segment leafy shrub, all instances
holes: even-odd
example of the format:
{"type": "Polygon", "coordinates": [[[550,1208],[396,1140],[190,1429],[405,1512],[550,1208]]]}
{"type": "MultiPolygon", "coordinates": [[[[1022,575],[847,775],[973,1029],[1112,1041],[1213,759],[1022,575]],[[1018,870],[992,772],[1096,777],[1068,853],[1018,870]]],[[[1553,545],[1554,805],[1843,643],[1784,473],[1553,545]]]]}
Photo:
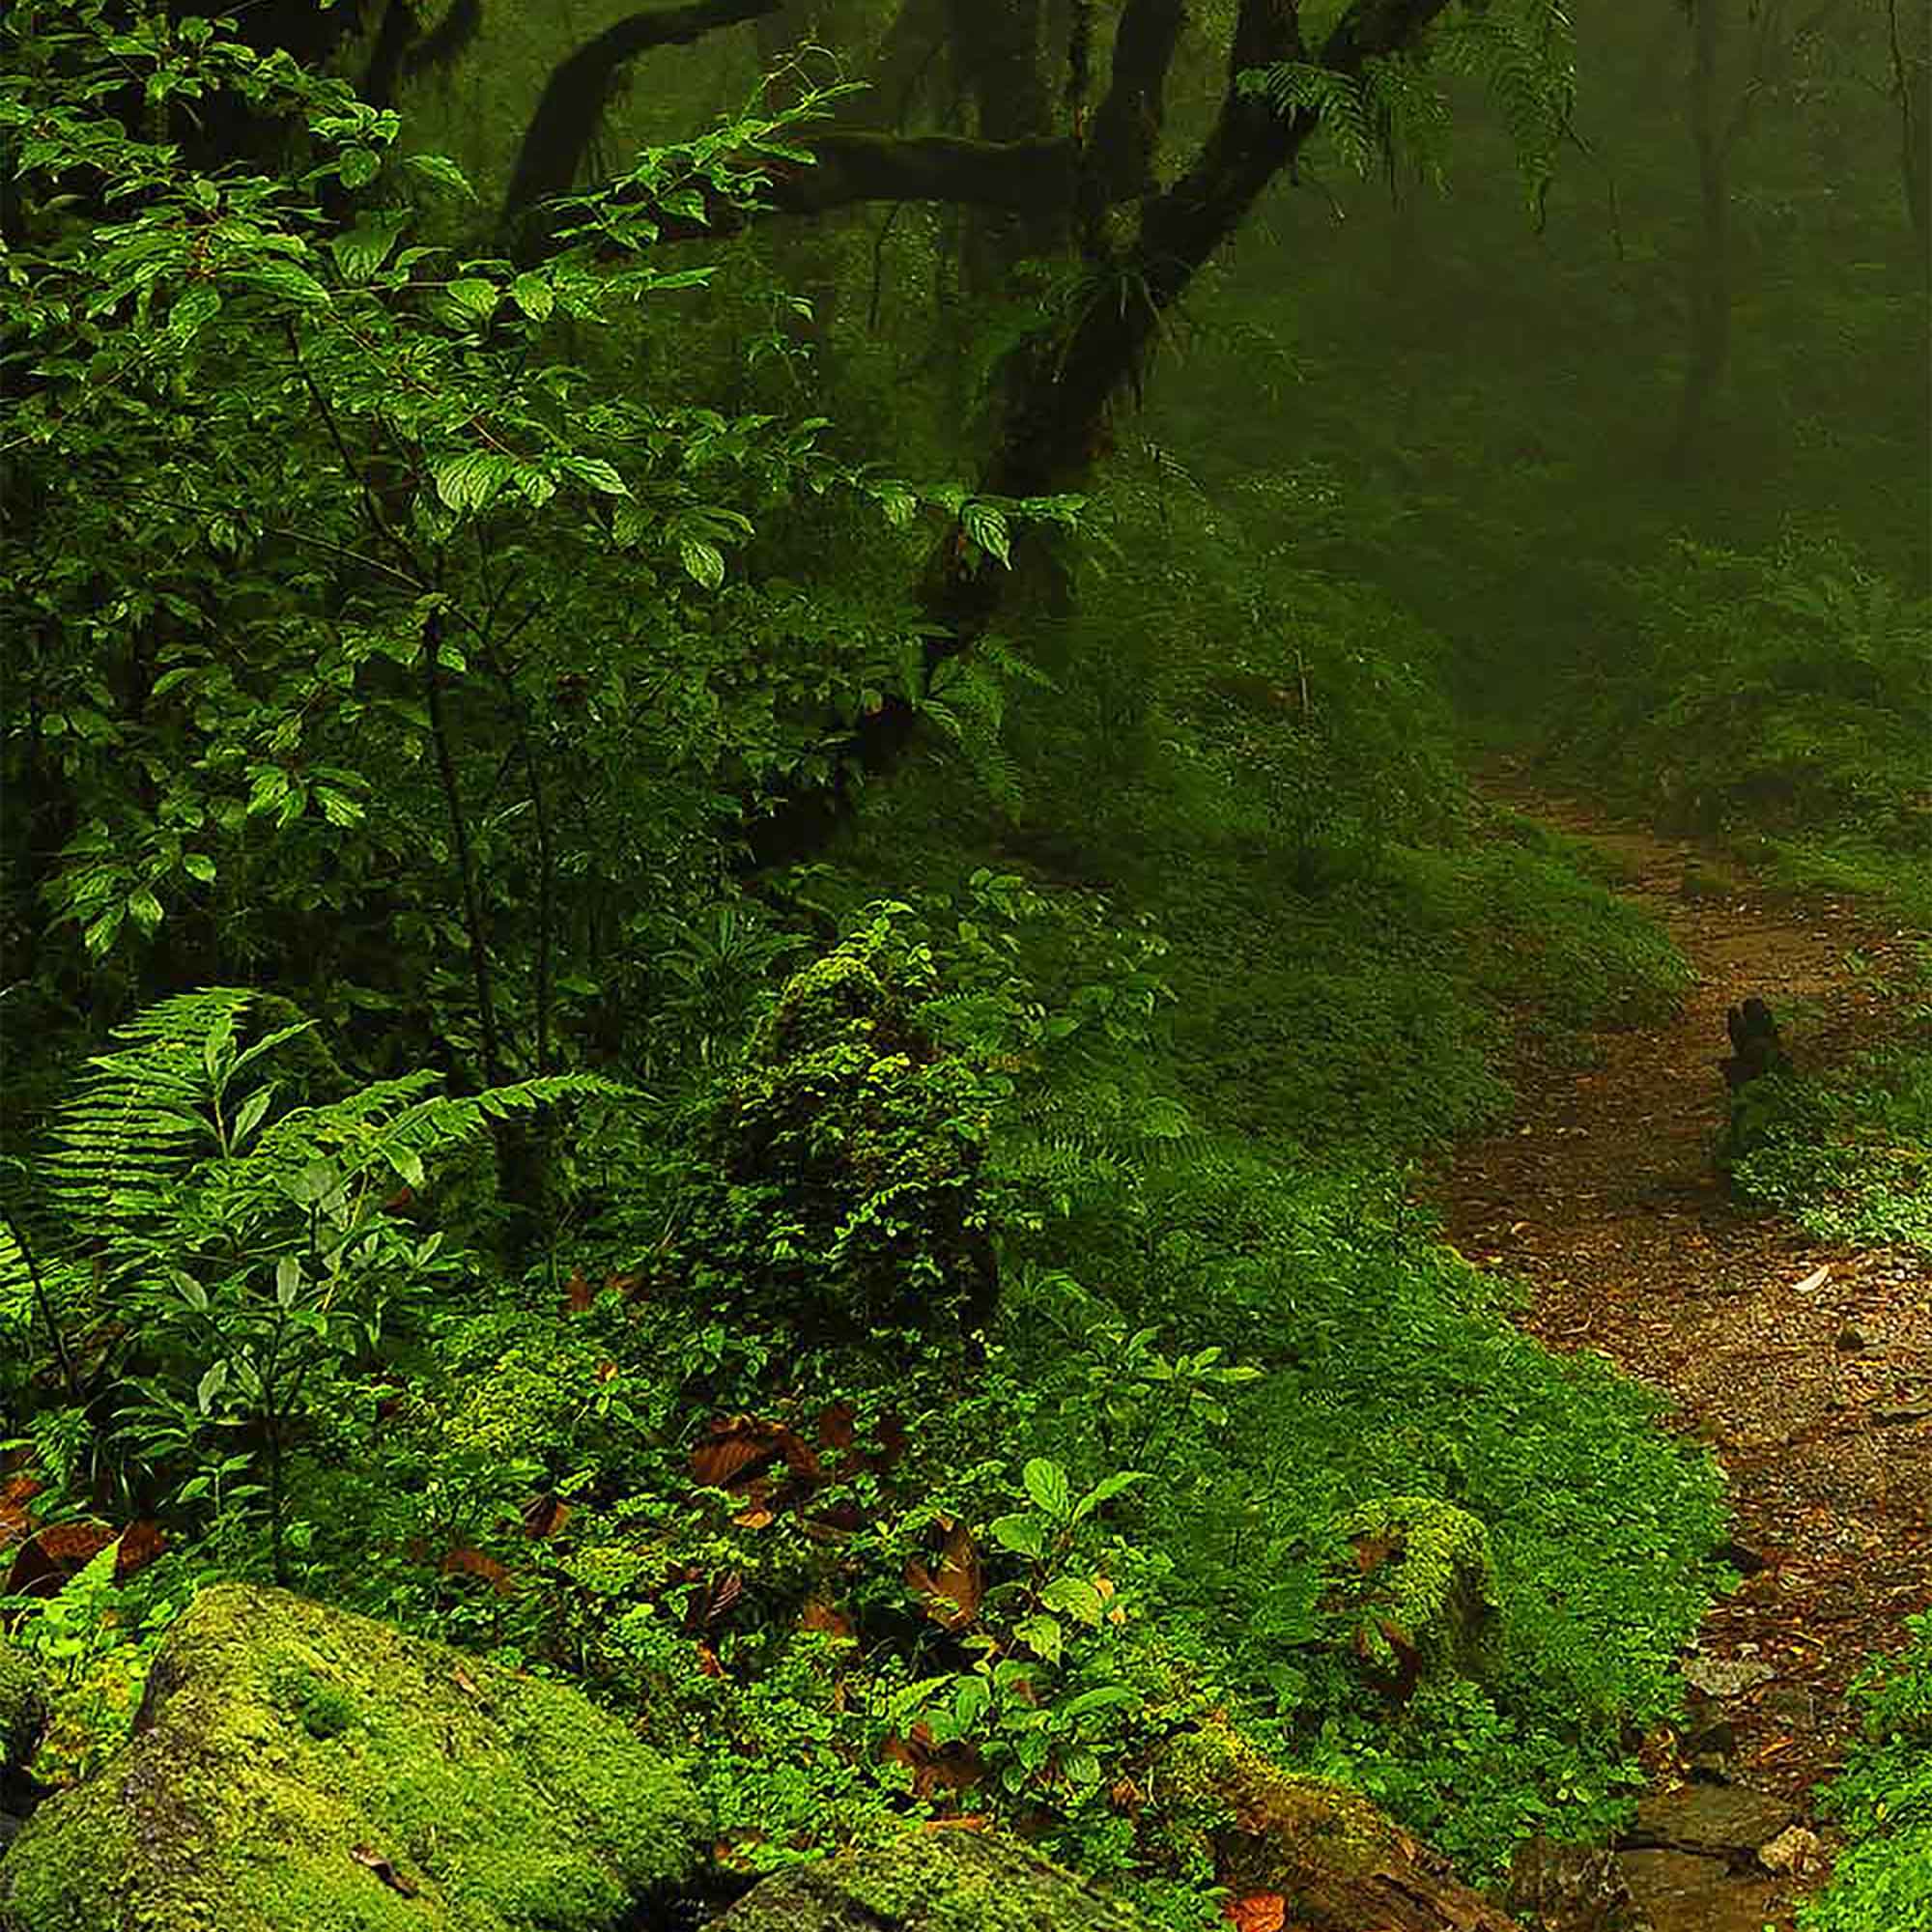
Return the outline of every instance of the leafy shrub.
{"type": "Polygon", "coordinates": [[[1774,1079],[1753,1085],[1765,1089],[1754,1123],[1754,1149],[1733,1169],[1735,1182],[1748,1198],[1788,1210],[1824,1238],[1869,1243],[1902,1243],[1932,1251],[1932,1003],[1901,986],[1883,988],[1901,1037],[1823,1080],[1774,1079]]]}
{"type": "Polygon", "coordinates": [[[1897,1657],[1877,1661],[1864,1674],[1857,1694],[1864,1710],[1865,1735],[1843,1774],[1825,1793],[1824,1809],[1850,1838],[1825,1892],[1803,1912],[1805,1932],[1927,1932],[1932,1926],[1932,1615],[1911,1620],[1912,1639],[1897,1657]]]}
{"type": "Polygon", "coordinates": [[[1932,604],[1913,599],[1837,544],[1795,538],[1765,554],[1742,554],[1681,541],[1668,560],[1635,580],[1639,602],[1648,611],[1642,646],[1607,672],[1589,726],[1626,776],[1688,825],[1806,832],[1858,831],[1894,850],[1923,849],[1932,836],[1932,808],[1924,790],[1923,747],[1932,735],[1932,604]]]}

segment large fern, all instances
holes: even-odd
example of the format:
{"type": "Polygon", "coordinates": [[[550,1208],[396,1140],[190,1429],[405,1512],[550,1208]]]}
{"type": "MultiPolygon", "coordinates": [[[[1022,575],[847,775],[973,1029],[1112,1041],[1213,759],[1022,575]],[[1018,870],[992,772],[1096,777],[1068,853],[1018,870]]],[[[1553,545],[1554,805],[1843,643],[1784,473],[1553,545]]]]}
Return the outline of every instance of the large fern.
{"type": "Polygon", "coordinates": [[[217,1122],[208,1110],[211,1056],[221,1039],[232,1039],[253,995],[245,989],[216,987],[182,994],[144,1010],[115,1033],[116,1049],[91,1059],[78,1091],[58,1111],[43,1170],[47,1193],[59,1213],[82,1239],[99,1239],[162,1211],[169,1191],[193,1163],[221,1148],[217,1122]]]}
{"type": "Polygon", "coordinates": [[[184,1262],[217,1237],[238,1250],[267,1218],[314,1200],[326,1169],[327,1193],[348,1201],[397,1183],[421,1186],[427,1163],[481,1139],[497,1121],[568,1098],[622,1094],[614,1084],[584,1075],[554,1075],[457,1097],[440,1093],[434,1070],[371,1083],[340,1098],[275,1109],[288,1079],[278,1055],[313,1025],[299,1016],[242,1042],[251,1012],[270,1004],[247,988],[207,988],[163,1000],[116,1031],[113,1049],[91,1060],[79,1092],[57,1112],[44,1169],[49,1201],[75,1239],[95,1249],[109,1268],[140,1267],[169,1254],[184,1262]]]}

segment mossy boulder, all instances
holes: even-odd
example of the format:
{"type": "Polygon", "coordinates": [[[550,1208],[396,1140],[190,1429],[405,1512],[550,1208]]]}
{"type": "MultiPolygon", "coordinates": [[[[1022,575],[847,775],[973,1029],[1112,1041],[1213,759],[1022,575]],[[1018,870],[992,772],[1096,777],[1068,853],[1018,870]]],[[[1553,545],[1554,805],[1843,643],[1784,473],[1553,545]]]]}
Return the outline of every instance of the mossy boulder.
{"type": "Polygon", "coordinates": [[[788,1870],[765,1881],[711,1924],[707,1932],[1155,1932],[1150,1920],[1098,1889],[1005,1838],[959,1832],[913,1832],[875,1847],[788,1870]]]}
{"type": "Polygon", "coordinates": [[[1481,1681],[1492,1673],[1500,1646],[1500,1614],[1488,1529],[1477,1517],[1440,1499],[1418,1496],[1378,1497],[1345,1517],[1339,1526],[1354,1556],[1354,1571],[1344,1591],[1355,1612],[1355,1653],[1368,1677],[1396,1702],[1405,1701],[1420,1681],[1451,1675],[1481,1681]]]}
{"type": "Polygon", "coordinates": [[[0,1779],[23,1768],[36,1747],[49,1713],[44,1684],[36,1666],[20,1650],[0,1637],[0,1779]]]}
{"type": "Polygon", "coordinates": [[[700,1869],[711,1834],[694,1793],[657,1755],[579,1693],[284,1592],[225,1584],[202,1592],[170,1632],[156,1656],[133,1737],[91,1781],[42,1805],[0,1865],[0,1932],[612,1932],[652,1900],[683,1889],[700,1869]]]}

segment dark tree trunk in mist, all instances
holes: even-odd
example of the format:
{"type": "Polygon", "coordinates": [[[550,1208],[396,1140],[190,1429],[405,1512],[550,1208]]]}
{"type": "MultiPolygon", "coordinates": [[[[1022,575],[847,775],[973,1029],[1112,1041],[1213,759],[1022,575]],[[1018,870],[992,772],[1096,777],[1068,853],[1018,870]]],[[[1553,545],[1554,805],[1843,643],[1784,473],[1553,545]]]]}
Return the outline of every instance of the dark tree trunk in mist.
{"type": "Polygon", "coordinates": [[[1697,169],[1699,231],[1690,267],[1688,356],[1669,461],[1673,475],[1687,477],[1698,461],[1713,401],[1720,388],[1729,357],[1732,298],[1727,140],[1720,123],[1718,98],[1723,0],[1689,0],[1692,54],[1689,87],[1689,122],[1697,169]]]}
{"type": "Polygon", "coordinates": [[[1900,0],[1888,0],[1888,23],[1893,92],[1900,124],[1902,183],[1907,213],[1918,243],[1920,266],[1932,272],[1932,46],[1928,46],[1928,19],[1917,5],[1910,9],[1913,17],[1902,21],[1900,0]]]}

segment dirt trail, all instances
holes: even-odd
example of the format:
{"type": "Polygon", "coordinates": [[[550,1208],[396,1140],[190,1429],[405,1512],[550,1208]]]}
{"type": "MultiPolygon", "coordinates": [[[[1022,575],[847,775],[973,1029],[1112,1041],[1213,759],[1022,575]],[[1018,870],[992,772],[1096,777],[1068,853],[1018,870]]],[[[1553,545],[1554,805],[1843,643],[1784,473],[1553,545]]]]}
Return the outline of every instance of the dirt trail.
{"type": "Polygon", "coordinates": [[[1666,1395],[1674,1427],[1711,1441],[1728,1476],[1740,1554],[1761,1567],[1708,1618],[1691,1675],[1709,1678],[1719,1694],[1700,1698],[1689,1735],[1656,1740],[1648,1852],[1625,1857],[1632,1883],[1662,1932],[1748,1932],[1790,1923],[1790,1898],[1808,1886],[1768,1883],[1747,1845],[1725,1847],[1744,1877],[1698,1857],[1682,1820],[1766,1797],[1736,1836],[1752,1837],[1785,1802],[1802,1812],[1811,1788],[1841,1761],[1852,1730],[1843,1693],[1865,1658],[1903,1641],[1903,1618],[1932,1605],[1932,1270],[1911,1255],[1824,1245],[1782,1219],[1739,1210],[1714,1170],[1712,1155],[1724,1120],[1725,1007],[1755,992],[1778,1013],[1803,1069],[1886,1036],[1883,999],[1845,963],[1854,948],[1882,965],[1902,964],[1908,935],[1885,930],[1866,910],[1770,896],[1690,843],[1656,837],[1503,780],[1485,788],[1493,799],[1606,850],[1629,871],[1625,894],[1666,925],[1697,975],[1681,1012],[1667,1024],[1604,1037],[1601,1064],[1587,1070],[1525,1067],[1517,1118],[1506,1131],[1462,1148],[1432,1189],[1451,1238],[1469,1257],[1524,1277],[1534,1293],[1523,1325],[1557,1349],[1596,1348],[1666,1395]]]}

